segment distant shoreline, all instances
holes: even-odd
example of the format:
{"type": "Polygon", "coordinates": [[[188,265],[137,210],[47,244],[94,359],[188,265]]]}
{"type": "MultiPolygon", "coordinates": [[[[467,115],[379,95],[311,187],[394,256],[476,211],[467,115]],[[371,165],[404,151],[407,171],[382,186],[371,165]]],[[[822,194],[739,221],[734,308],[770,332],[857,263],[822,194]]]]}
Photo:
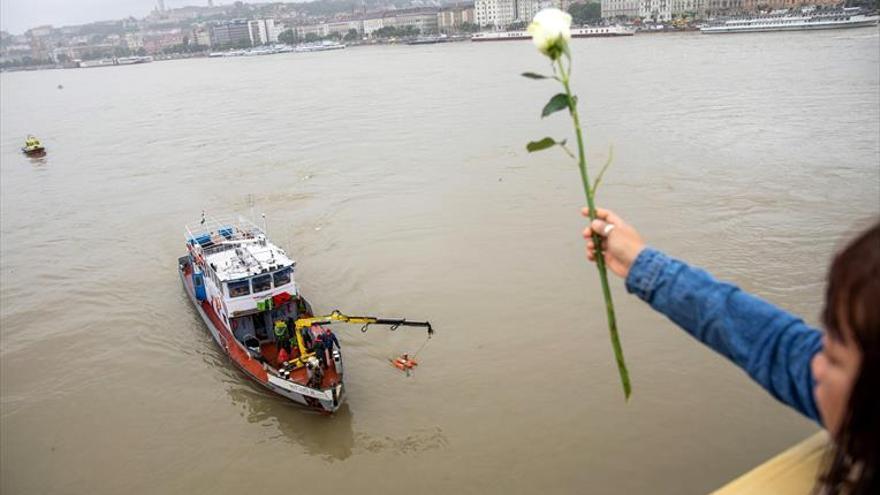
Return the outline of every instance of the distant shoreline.
{"type": "MultiPolygon", "coordinates": [[[[77,67],[58,64],[49,64],[26,66],[0,68],[0,73],[13,72],[25,72],[67,69],[89,69],[115,67],[126,65],[144,65],[142,64],[109,64],[86,67],[77,67]]],[[[177,60],[210,58],[212,51],[208,50],[202,52],[160,55],[152,55],[153,62],[157,62],[177,60]]],[[[357,42],[344,45],[346,49],[382,46],[396,46],[409,45],[409,39],[400,39],[393,41],[385,41],[357,42]]],[[[697,35],[701,34],[698,28],[686,29],[645,30],[636,32],[634,36],[683,34],[688,35],[697,35]]],[[[451,38],[445,42],[437,44],[470,42],[472,38],[468,36],[451,38]]],[[[812,31],[787,31],[787,33],[799,33],[812,31]]],[[[260,56],[280,55],[282,53],[274,53],[260,56]]],[[[511,43],[525,40],[510,40],[511,43]]],[[[767,34],[765,33],[752,33],[756,34],[767,34]]],[[[296,53],[301,56],[304,53],[296,53]]],[[[230,49],[224,51],[234,51],[230,49]]]]}

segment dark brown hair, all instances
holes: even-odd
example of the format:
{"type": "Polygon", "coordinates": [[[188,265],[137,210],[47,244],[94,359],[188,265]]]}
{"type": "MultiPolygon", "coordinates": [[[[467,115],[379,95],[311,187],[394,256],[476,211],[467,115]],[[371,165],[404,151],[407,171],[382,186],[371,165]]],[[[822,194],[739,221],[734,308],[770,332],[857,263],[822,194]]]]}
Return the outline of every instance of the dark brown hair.
{"type": "Polygon", "coordinates": [[[854,342],[862,353],[861,367],[852,389],[843,423],[835,436],[827,467],[819,481],[826,492],[856,495],[880,493],[880,480],[878,474],[880,459],[880,375],[880,221],[855,239],[835,257],[829,270],[825,306],[822,317],[825,328],[830,338],[849,343],[854,342]]]}

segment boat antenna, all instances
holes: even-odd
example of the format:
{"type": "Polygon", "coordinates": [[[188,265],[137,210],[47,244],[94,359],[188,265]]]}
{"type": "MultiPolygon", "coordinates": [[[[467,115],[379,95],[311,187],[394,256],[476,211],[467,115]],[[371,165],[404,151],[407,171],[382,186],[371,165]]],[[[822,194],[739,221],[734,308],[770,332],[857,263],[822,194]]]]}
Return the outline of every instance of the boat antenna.
{"type": "Polygon", "coordinates": [[[248,205],[250,208],[251,217],[251,221],[255,221],[256,218],[254,210],[255,201],[254,200],[254,196],[251,192],[247,196],[247,201],[248,205]]]}
{"type": "Polygon", "coordinates": [[[262,219],[263,219],[264,229],[264,233],[268,238],[268,233],[267,218],[265,213],[261,213],[262,219]]]}

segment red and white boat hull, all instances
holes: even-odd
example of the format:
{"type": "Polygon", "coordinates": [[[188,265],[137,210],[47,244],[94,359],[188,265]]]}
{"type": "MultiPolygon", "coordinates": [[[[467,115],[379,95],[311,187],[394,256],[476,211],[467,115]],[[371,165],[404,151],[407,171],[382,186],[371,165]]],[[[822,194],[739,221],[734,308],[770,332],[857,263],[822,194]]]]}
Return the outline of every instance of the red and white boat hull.
{"type": "MultiPolygon", "coordinates": [[[[337,349],[326,361],[328,365],[319,389],[313,388],[277,375],[274,369],[267,366],[278,352],[273,343],[263,343],[260,357],[254,356],[233,335],[211,302],[198,300],[195,293],[192,277],[192,263],[189,256],[179,257],[179,272],[186,293],[206,325],[213,339],[240,369],[253,380],[276,393],[302,405],[328,413],[336,411],[343,403],[344,395],[344,387],[341,370],[341,355],[337,349]]],[[[300,381],[305,382],[304,376],[306,371],[302,368],[294,373],[300,373],[300,381]]]]}

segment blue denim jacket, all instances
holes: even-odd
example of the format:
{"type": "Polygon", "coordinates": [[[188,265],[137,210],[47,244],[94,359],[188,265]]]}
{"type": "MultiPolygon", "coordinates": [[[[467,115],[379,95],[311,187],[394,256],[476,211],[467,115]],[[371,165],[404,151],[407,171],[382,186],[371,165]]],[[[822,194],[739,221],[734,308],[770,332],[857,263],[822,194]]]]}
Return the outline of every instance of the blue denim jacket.
{"type": "Polygon", "coordinates": [[[732,361],[739,366],[776,398],[817,422],[821,422],[812,391],[814,384],[810,366],[813,356],[821,350],[821,332],[807,325],[800,319],[728,283],[719,282],[706,272],[674,259],[652,248],[646,248],[641,252],[632,266],[626,280],[627,291],[635,294],[656,310],[662,313],[697,339],[732,361]]]}

